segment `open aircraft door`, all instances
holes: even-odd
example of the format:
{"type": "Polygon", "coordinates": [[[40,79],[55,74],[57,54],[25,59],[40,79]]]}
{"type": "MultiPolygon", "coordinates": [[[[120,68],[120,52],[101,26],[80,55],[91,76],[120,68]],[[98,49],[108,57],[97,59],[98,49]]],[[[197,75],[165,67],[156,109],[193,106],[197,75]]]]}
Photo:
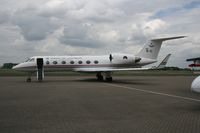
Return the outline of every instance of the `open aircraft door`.
{"type": "Polygon", "coordinates": [[[44,78],[44,69],[43,58],[37,58],[37,79],[38,81],[42,81],[44,78]]]}

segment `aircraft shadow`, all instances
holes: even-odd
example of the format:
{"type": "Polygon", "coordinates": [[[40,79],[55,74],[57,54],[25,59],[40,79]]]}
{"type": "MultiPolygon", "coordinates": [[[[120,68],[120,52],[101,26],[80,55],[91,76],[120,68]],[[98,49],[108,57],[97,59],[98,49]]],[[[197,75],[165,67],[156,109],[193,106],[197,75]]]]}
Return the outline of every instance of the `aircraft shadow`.
{"type": "Polygon", "coordinates": [[[85,79],[78,79],[73,81],[86,82],[101,83],[105,83],[120,84],[125,84],[140,85],[156,85],[154,83],[147,81],[145,81],[145,82],[140,79],[131,79],[133,80],[127,79],[115,79],[111,82],[103,81],[98,81],[97,79],[93,78],[89,78],[85,79]]]}
{"type": "MultiPolygon", "coordinates": [[[[33,82],[30,83],[56,83],[54,82],[62,83],[67,82],[65,83],[69,82],[73,82],[75,83],[79,82],[88,83],[86,82],[91,83],[105,83],[120,84],[135,85],[155,85],[155,84],[152,80],[148,79],[143,80],[145,79],[115,79],[111,82],[108,82],[104,80],[105,81],[99,81],[95,78],[85,78],[71,79],[67,79],[55,78],[53,79],[45,79],[44,81],[40,82],[39,82],[35,79],[31,81],[33,82]]],[[[25,82],[27,81],[22,81],[25,82]]]]}

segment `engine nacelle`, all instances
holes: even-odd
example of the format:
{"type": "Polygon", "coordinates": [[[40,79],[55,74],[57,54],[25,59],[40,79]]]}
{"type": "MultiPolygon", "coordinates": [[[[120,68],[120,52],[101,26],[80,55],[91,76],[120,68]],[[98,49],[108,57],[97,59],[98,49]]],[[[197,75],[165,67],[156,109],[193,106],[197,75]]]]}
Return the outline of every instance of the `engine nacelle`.
{"type": "Polygon", "coordinates": [[[115,54],[110,54],[109,58],[111,62],[112,61],[116,62],[115,61],[117,62],[126,63],[130,64],[135,63],[136,63],[140,62],[141,58],[130,54],[125,54],[117,53],[113,53],[115,54]]]}
{"type": "Polygon", "coordinates": [[[139,57],[135,57],[135,63],[136,63],[140,62],[141,58],[139,57]]]}

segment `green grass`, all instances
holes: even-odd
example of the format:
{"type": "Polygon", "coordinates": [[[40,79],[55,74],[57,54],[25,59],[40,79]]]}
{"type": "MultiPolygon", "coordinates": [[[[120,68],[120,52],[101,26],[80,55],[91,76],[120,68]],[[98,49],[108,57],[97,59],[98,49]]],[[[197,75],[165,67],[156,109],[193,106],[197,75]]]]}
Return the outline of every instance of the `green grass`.
{"type": "Polygon", "coordinates": [[[11,69],[0,69],[0,76],[22,76],[27,75],[27,73],[13,70],[11,69]]]}
{"type": "MultiPolygon", "coordinates": [[[[114,75],[124,76],[128,75],[141,76],[188,76],[197,75],[199,74],[195,74],[191,71],[181,70],[147,70],[145,71],[126,71],[114,72],[114,75]]],[[[68,71],[64,72],[47,72],[46,71],[45,76],[77,76],[92,75],[96,75],[93,73],[81,73],[75,72],[68,71]]],[[[27,73],[13,70],[11,69],[0,69],[0,76],[27,76],[27,73]]]]}

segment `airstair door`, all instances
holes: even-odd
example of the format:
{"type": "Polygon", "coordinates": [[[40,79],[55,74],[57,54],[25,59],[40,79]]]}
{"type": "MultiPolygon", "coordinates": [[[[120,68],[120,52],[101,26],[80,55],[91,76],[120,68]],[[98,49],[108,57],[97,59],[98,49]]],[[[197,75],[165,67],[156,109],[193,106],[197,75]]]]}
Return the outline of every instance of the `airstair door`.
{"type": "Polygon", "coordinates": [[[44,71],[43,58],[37,58],[37,79],[38,81],[42,81],[44,78],[44,71]]]}

